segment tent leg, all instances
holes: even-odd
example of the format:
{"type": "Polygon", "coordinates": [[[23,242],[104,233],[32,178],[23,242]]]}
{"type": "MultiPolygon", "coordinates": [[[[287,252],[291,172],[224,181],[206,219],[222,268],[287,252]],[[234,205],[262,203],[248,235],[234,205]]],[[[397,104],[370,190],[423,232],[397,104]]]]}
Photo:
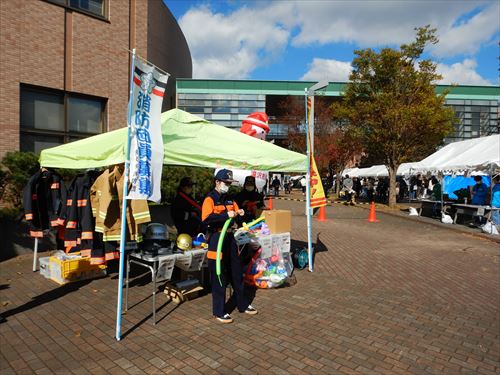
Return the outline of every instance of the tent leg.
{"type": "Polygon", "coordinates": [[[34,248],[33,263],[33,272],[36,272],[37,268],[37,261],[38,243],[38,238],[35,238],[34,248]]]}

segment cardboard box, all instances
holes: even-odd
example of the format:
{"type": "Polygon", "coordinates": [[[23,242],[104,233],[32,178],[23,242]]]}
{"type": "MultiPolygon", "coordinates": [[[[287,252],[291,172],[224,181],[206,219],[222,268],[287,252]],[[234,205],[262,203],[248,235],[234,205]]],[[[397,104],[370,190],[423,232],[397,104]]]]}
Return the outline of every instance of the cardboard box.
{"type": "Polygon", "coordinates": [[[265,218],[265,223],[269,228],[271,233],[273,234],[291,232],[291,210],[267,210],[262,213],[265,218]]]}

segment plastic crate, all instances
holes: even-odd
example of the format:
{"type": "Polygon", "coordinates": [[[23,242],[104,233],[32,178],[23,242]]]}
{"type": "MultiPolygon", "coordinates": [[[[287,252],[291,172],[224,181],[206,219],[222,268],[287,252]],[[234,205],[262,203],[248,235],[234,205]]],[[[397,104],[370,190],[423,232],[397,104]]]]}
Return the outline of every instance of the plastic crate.
{"type": "Polygon", "coordinates": [[[81,258],[67,259],[65,260],[52,256],[49,263],[50,273],[50,279],[62,285],[67,283],[107,276],[106,265],[94,265],[90,264],[90,260],[86,258],[81,258]]]}
{"type": "Polygon", "coordinates": [[[39,269],[40,275],[44,276],[45,278],[49,279],[51,278],[50,263],[50,257],[43,257],[39,258],[39,269]]]}
{"type": "Polygon", "coordinates": [[[207,250],[201,249],[199,250],[193,250],[184,252],[184,254],[178,254],[175,262],[175,266],[183,270],[188,272],[199,271],[201,268],[206,256],[207,250]]]}

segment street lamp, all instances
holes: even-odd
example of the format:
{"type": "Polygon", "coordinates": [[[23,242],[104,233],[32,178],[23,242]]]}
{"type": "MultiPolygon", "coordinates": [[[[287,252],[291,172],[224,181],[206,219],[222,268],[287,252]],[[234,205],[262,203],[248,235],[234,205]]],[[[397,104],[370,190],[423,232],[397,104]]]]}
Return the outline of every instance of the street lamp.
{"type": "Polygon", "coordinates": [[[305,93],[306,133],[307,167],[306,182],[306,213],[307,219],[308,241],[308,255],[309,271],[313,273],[313,259],[312,236],[312,213],[310,191],[311,193],[311,161],[314,154],[314,93],[328,86],[328,80],[323,80],[308,88],[304,89],[305,93]],[[310,109],[309,107],[308,99],[310,99],[310,109]]]}

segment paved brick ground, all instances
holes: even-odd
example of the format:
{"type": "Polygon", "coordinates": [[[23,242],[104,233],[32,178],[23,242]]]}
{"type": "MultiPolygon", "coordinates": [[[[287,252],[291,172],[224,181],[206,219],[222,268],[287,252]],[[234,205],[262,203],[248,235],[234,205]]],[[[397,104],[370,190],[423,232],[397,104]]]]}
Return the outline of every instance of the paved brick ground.
{"type": "MultiPolygon", "coordinates": [[[[23,256],[0,263],[0,311],[4,319],[0,326],[0,373],[121,374],[165,373],[184,374],[430,374],[500,374],[500,247],[497,243],[429,225],[379,213],[380,223],[366,222],[367,210],[336,205],[327,209],[329,221],[325,223],[314,222],[314,235],[317,251],[315,272],[296,271],[298,284],[288,288],[258,291],[255,302],[260,314],[253,317],[237,314],[234,324],[221,326],[210,317],[210,295],[177,306],[167,302],[163,295],[159,294],[159,322],[155,327],[150,324],[151,307],[150,288],[147,277],[137,276],[131,289],[130,304],[135,305],[124,318],[125,339],[115,342],[116,272],[103,279],[60,287],[30,271],[31,258],[23,256]]],[[[302,246],[307,237],[303,205],[297,202],[274,201],[275,208],[287,208],[293,211],[293,246],[302,246]]]]}

